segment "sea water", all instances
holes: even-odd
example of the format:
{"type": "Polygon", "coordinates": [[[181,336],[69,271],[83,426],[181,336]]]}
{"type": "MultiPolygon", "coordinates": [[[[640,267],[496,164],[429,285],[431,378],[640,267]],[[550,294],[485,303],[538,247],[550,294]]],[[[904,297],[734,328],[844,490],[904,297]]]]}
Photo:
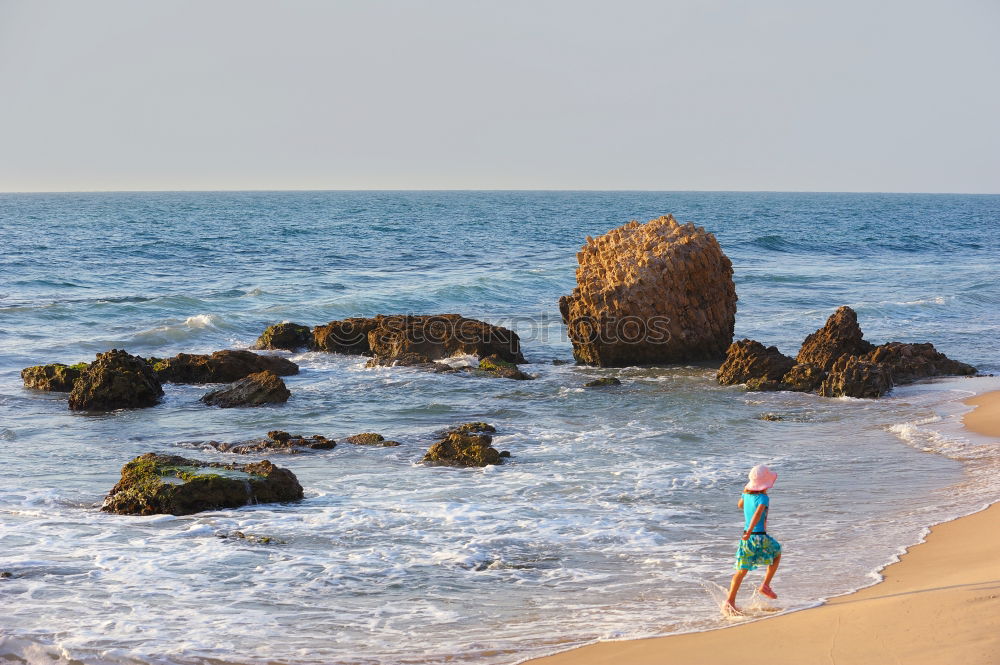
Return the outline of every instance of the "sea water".
{"type": "Polygon", "coordinates": [[[591,192],[255,192],[0,195],[0,569],[12,575],[0,580],[0,659],[43,663],[188,664],[214,662],[320,664],[508,663],[597,639],[618,639],[721,626],[716,588],[727,583],[743,517],[735,505],[749,466],[766,462],[779,472],[768,529],[784,546],[776,609],[796,609],[875,581],[878,569],[921,538],[929,525],[970,512],[998,498],[995,442],[961,430],[962,398],[1000,386],[993,378],[951,379],[903,387],[881,400],[833,399],[795,393],[752,393],[716,384],[712,365],[601,369],[551,363],[572,358],[555,302],[574,286],[575,255],[586,236],[667,213],[713,230],[734,265],[739,303],[735,336],[755,338],[789,354],[841,304],[854,307],[869,341],[933,341],[938,349],[987,373],[1000,369],[996,343],[1000,322],[1000,196],[591,192]],[[303,370],[285,380],[293,395],[285,406],[219,410],[198,403],[206,387],[167,384],[161,405],[97,415],[69,412],[64,395],[24,390],[18,372],[33,363],[86,361],[113,347],[148,357],[249,347],[266,325],[286,320],[312,325],[359,314],[456,312],[516,329],[537,380],[526,382],[427,373],[411,368],[365,368],[361,356],[286,352],[303,370]],[[335,450],[270,458],[295,472],[305,489],[304,501],[172,517],[108,516],[97,509],[126,461],[149,450],[227,462],[247,459],[180,442],[251,439],[274,429],[337,438],[372,430],[403,443],[394,449],[338,445],[335,450]],[[496,425],[495,446],[512,452],[510,464],[482,469],[429,468],[418,462],[439,429],[474,419],[496,425]],[[582,383],[605,375],[622,379],[618,388],[583,390],[582,383]],[[270,543],[217,536],[237,531],[272,538],[270,543]]]}

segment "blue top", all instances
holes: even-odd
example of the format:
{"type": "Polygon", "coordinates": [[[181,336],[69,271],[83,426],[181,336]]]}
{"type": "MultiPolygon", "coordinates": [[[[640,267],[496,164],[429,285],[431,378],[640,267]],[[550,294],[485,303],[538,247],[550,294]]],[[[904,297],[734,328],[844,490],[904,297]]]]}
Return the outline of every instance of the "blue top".
{"type": "Polygon", "coordinates": [[[748,529],[753,516],[759,505],[764,505],[765,508],[760,519],[757,523],[752,533],[765,533],[765,523],[769,509],[769,496],[764,493],[753,494],[747,493],[742,494],[745,520],[744,532],[748,529]]]}

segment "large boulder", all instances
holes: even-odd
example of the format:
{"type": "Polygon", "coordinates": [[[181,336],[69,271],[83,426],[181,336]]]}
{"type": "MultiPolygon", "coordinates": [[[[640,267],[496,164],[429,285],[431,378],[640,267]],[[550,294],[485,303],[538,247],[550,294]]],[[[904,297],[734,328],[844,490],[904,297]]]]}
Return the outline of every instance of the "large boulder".
{"type": "Polygon", "coordinates": [[[731,263],[712,234],[690,223],[681,225],[670,215],[642,223],[632,221],[597,238],[589,238],[578,255],[577,285],[571,295],[560,298],[559,308],[578,362],[602,366],[620,366],[673,363],[723,358],[732,341],[737,300],[731,263]]]}
{"type": "Polygon", "coordinates": [[[284,322],[267,327],[260,336],[252,348],[260,350],[283,350],[294,351],[305,348],[310,348],[312,344],[312,332],[308,326],[288,322],[284,322]]]}
{"type": "Polygon", "coordinates": [[[878,398],[893,388],[891,372],[886,366],[862,360],[855,356],[842,355],[833,365],[818,390],[820,395],[830,397],[878,398]]]}
{"type": "Polygon", "coordinates": [[[841,356],[861,356],[871,351],[875,347],[863,339],[863,334],[857,320],[856,312],[848,306],[840,306],[828,319],[823,327],[806,337],[796,358],[797,363],[813,363],[828,372],[841,356]]]}
{"type": "Polygon", "coordinates": [[[376,317],[376,325],[368,334],[369,348],[380,364],[393,364],[393,360],[412,354],[434,361],[458,355],[471,355],[481,359],[494,354],[507,363],[522,363],[526,361],[521,353],[519,336],[511,330],[454,314],[424,316],[412,315],[384,316],[376,317]]]}
{"type": "Polygon", "coordinates": [[[746,383],[754,379],[763,379],[767,381],[778,382],[795,364],[794,360],[784,355],[774,346],[766,347],[759,342],[747,338],[732,343],[727,350],[726,359],[718,371],[716,378],[721,385],[732,385],[746,383]]]}
{"type": "Polygon", "coordinates": [[[23,369],[20,374],[25,387],[38,390],[56,392],[71,392],[74,384],[88,366],[85,362],[73,365],[67,365],[60,363],[51,364],[34,366],[23,369]]]}
{"type": "Polygon", "coordinates": [[[313,330],[312,346],[315,350],[338,353],[360,355],[371,355],[372,351],[369,345],[368,334],[379,325],[380,318],[371,318],[353,317],[342,320],[332,321],[328,324],[316,326],[313,330]]]}
{"type": "Polygon", "coordinates": [[[932,343],[911,343],[889,342],[874,348],[860,359],[881,365],[890,371],[894,383],[899,384],[909,383],[924,378],[949,375],[974,375],[977,368],[961,362],[952,360],[936,350],[932,343]]]}
{"type": "Polygon", "coordinates": [[[825,379],[827,374],[819,365],[812,363],[798,363],[791,368],[781,379],[782,387],[783,390],[806,392],[817,390],[825,379]]]}
{"type": "Polygon", "coordinates": [[[208,355],[182,353],[167,359],[157,359],[152,364],[154,370],[161,381],[185,384],[231,383],[261,371],[270,371],[279,376],[284,376],[298,374],[299,366],[288,359],[276,356],[259,354],[244,350],[221,350],[208,355]]]}
{"type": "Polygon", "coordinates": [[[107,411],[124,408],[141,408],[155,405],[163,394],[162,386],[151,366],[144,359],[129,354],[123,350],[112,349],[108,352],[97,354],[95,361],[88,366],[74,383],[69,398],[69,408],[75,410],[107,411]]]}
{"type": "Polygon", "coordinates": [[[272,403],[286,403],[291,394],[280,377],[270,371],[263,371],[248,376],[223,388],[208,393],[201,397],[201,402],[223,408],[242,407],[254,407],[272,403]]]}
{"type": "Polygon", "coordinates": [[[267,460],[243,465],[200,461],[177,456],[147,453],[132,460],[122,468],[120,480],[107,495],[101,509],[106,512],[129,515],[149,515],[163,513],[177,515],[185,515],[207,510],[238,507],[249,504],[300,500],[303,496],[303,490],[294,474],[289,470],[277,467],[267,460]]]}

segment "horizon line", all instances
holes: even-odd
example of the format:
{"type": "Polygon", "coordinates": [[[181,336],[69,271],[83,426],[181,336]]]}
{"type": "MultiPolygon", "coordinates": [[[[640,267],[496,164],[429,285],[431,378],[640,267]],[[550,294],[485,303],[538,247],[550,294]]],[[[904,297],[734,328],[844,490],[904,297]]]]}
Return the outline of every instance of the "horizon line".
{"type": "Polygon", "coordinates": [[[63,194],[137,194],[230,193],[328,193],[337,192],[348,193],[371,192],[467,192],[513,192],[568,193],[586,192],[593,193],[699,193],[794,194],[860,194],[992,196],[1000,195],[1000,191],[992,192],[911,191],[875,190],[739,189],[644,189],[612,188],[608,189],[586,188],[330,188],[326,189],[304,188],[227,189],[206,188],[202,189],[100,189],[56,190],[0,190],[0,195],[63,194]]]}

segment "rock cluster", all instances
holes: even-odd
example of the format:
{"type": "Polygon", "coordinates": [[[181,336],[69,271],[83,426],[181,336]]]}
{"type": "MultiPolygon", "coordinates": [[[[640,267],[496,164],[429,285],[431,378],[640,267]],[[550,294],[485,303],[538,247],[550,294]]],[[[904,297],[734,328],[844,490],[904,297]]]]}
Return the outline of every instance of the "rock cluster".
{"type": "Polygon", "coordinates": [[[67,365],[60,363],[51,364],[34,366],[23,369],[20,374],[25,387],[38,390],[56,392],[71,392],[75,382],[88,366],[85,362],[73,365],[67,365]]]}
{"type": "Polygon", "coordinates": [[[422,461],[427,464],[434,465],[464,467],[481,467],[502,464],[504,459],[511,455],[506,451],[500,452],[491,446],[492,438],[487,432],[495,432],[495,428],[487,423],[466,423],[443,433],[442,437],[429,448],[422,461]]]}
{"type": "Polygon", "coordinates": [[[434,315],[380,315],[371,318],[355,317],[330,322],[311,329],[300,324],[284,323],[270,326],[259,338],[254,348],[295,350],[303,348],[319,351],[373,356],[368,366],[426,366],[436,361],[459,355],[473,355],[480,359],[495,355],[506,363],[516,364],[525,362],[517,334],[508,329],[454,314],[434,315]]]}
{"type": "Polygon", "coordinates": [[[69,408],[75,410],[107,411],[124,408],[139,408],[152,406],[158,402],[163,393],[161,384],[152,368],[144,359],[129,354],[123,350],[112,349],[108,352],[97,354],[95,361],[84,369],[74,383],[69,398],[69,408]]]}
{"type": "Polygon", "coordinates": [[[241,465],[205,462],[176,456],[147,453],[132,460],[122,468],[120,480],[108,494],[101,509],[107,512],[130,515],[172,514],[185,515],[207,510],[238,507],[252,503],[294,501],[303,498],[303,490],[294,474],[289,470],[277,467],[267,460],[241,465]]]}
{"type": "Polygon", "coordinates": [[[207,355],[182,353],[167,359],[152,358],[148,359],[161,382],[186,384],[230,383],[262,371],[269,371],[279,376],[297,375],[299,369],[298,365],[282,357],[258,354],[244,350],[220,350],[207,355]]]}
{"type": "Polygon", "coordinates": [[[308,450],[332,450],[336,445],[336,441],[320,435],[309,436],[294,434],[279,430],[268,432],[265,438],[231,443],[214,441],[202,442],[192,442],[201,445],[209,446],[221,452],[228,452],[238,454],[276,453],[296,453],[308,450]]]}
{"type": "Polygon", "coordinates": [[[690,223],[681,225],[670,215],[642,223],[632,221],[597,238],[589,238],[578,255],[577,285],[571,295],[560,298],[559,307],[578,362],[602,366],[674,363],[722,358],[732,341],[737,301],[731,263],[712,234],[690,223]]]}
{"type": "Polygon", "coordinates": [[[893,386],[912,382],[922,378],[949,375],[970,375],[976,372],[974,367],[948,358],[929,343],[915,344],[892,342],[876,346],[865,340],[853,309],[844,306],[837,309],[822,328],[806,337],[794,361],[780,353],[774,346],[766,348],[758,342],[745,339],[731,344],[716,379],[723,385],[745,383],[748,390],[786,390],[817,393],[829,397],[848,396],[862,398],[876,398],[891,390],[893,386]]]}
{"type": "Polygon", "coordinates": [[[265,404],[286,402],[291,394],[280,377],[273,372],[264,370],[250,375],[223,388],[206,393],[200,400],[205,403],[223,408],[261,406],[265,404]]]}

